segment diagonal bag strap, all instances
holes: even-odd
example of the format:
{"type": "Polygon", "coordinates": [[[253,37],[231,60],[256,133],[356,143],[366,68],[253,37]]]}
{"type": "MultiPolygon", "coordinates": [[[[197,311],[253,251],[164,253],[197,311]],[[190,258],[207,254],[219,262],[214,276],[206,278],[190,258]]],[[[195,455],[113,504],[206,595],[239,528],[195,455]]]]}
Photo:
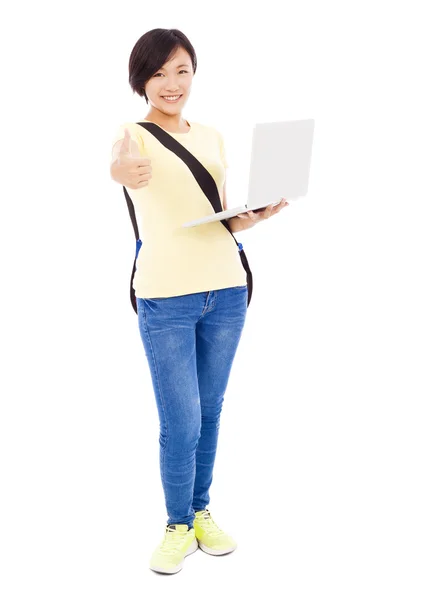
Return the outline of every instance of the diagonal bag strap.
{"type": "MultiPolygon", "coordinates": [[[[184,146],[155,123],[145,122],[139,122],[138,124],[143,127],[156,137],[160,143],[179,157],[189,168],[203,192],[210,202],[215,212],[220,212],[223,210],[216,182],[210,173],[194,155],[187,150],[184,146]]],[[[136,261],[142,242],[139,238],[139,232],[134,207],[126,188],[123,186],[125,196],[136,239],[136,250],[130,283],[130,295],[132,306],[137,314],[136,298],[132,283],[136,267],[136,261]]],[[[242,264],[247,274],[248,298],[248,307],[252,298],[253,280],[252,275],[245,252],[241,243],[239,244],[230,229],[226,219],[222,219],[221,222],[231,234],[239,250],[242,264]]]]}

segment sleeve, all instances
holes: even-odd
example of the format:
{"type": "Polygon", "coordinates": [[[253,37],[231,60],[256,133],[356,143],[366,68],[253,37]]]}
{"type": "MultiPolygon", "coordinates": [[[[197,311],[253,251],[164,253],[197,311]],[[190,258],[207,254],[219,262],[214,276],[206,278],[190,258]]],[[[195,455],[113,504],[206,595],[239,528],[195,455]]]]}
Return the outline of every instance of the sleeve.
{"type": "Polygon", "coordinates": [[[141,155],[144,155],[144,150],[142,137],[138,133],[136,123],[127,122],[120,125],[115,132],[112,138],[111,153],[116,143],[124,138],[125,131],[126,127],[129,131],[131,136],[131,141],[134,141],[137,145],[141,155]]]}
{"type": "Polygon", "coordinates": [[[226,169],[229,165],[227,161],[226,156],[224,140],[222,135],[219,131],[218,133],[219,141],[220,152],[222,163],[226,169]]]}

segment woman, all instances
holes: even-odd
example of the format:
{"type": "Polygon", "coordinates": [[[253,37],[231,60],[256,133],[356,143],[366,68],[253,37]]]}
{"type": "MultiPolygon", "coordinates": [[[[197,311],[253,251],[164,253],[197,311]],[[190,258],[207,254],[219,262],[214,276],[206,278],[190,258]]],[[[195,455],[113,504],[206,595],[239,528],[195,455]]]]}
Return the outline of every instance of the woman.
{"type": "MultiPolygon", "coordinates": [[[[199,548],[213,555],[229,553],[236,548],[236,541],[217,526],[207,508],[216,452],[221,409],[233,361],[245,322],[248,294],[245,271],[234,239],[220,221],[183,229],[182,223],[210,214],[209,203],[193,175],[181,159],[163,145],[147,129],[131,121],[120,127],[114,140],[111,174],[113,179],[128,188],[139,222],[142,244],[138,255],[133,282],[137,303],[139,329],[151,373],[160,424],[160,469],[168,518],[163,540],[151,556],[150,569],[164,573],[180,572],[185,557],[199,548]]],[[[177,29],[154,29],[143,35],[134,46],[129,60],[129,80],[131,88],[151,104],[144,121],[155,123],[182,144],[201,161],[214,178],[226,210],[225,169],[227,165],[222,135],[212,127],[185,120],[181,111],[190,94],[197,63],[195,52],[187,37],[177,29]]],[[[232,233],[247,229],[278,212],[288,203],[284,200],[276,207],[270,206],[260,213],[250,212],[228,219],[232,233]]]]}

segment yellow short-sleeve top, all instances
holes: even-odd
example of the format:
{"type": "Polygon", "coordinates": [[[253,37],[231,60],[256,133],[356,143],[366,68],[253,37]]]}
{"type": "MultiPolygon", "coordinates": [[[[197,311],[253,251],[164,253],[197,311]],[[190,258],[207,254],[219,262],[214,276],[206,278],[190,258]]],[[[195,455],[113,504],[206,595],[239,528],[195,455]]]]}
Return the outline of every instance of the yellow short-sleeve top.
{"type": "MultiPolygon", "coordinates": [[[[243,285],[247,284],[247,276],[241,261],[237,245],[232,235],[220,221],[183,229],[182,223],[215,213],[214,209],[185,163],[175,154],[158,141],[149,131],[133,121],[120,125],[113,139],[113,145],[124,136],[125,127],[129,129],[132,139],[136,141],[142,155],[151,160],[152,174],[148,186],[135,190],[126,188],[133,203],[142,244],[137,258],[136,269],[132,284],[137,297],[145,298],[170,297],[243,285]]],[[[185,133],[167,132],[190,151],[211,174],[217,185],[222,205],[225,170],[227,163],[223,138],[219,131],[212,127],[189,121],[190,130],[185,133]]]]}

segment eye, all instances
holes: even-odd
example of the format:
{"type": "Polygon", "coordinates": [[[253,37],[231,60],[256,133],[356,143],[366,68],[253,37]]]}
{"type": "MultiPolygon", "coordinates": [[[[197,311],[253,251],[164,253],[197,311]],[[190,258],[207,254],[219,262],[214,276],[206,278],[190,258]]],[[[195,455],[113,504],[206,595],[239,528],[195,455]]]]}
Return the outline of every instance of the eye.
{"type": "MultiPolygon", "coordinates": [[[[181,70],[180,73],[185,72],[183,73],[188,73],[188,71],[186,70],[181,70]]],[[[154,76],[156,77],[158,75],[163,75],[163,73],[158,73],[154,76]]]]}

